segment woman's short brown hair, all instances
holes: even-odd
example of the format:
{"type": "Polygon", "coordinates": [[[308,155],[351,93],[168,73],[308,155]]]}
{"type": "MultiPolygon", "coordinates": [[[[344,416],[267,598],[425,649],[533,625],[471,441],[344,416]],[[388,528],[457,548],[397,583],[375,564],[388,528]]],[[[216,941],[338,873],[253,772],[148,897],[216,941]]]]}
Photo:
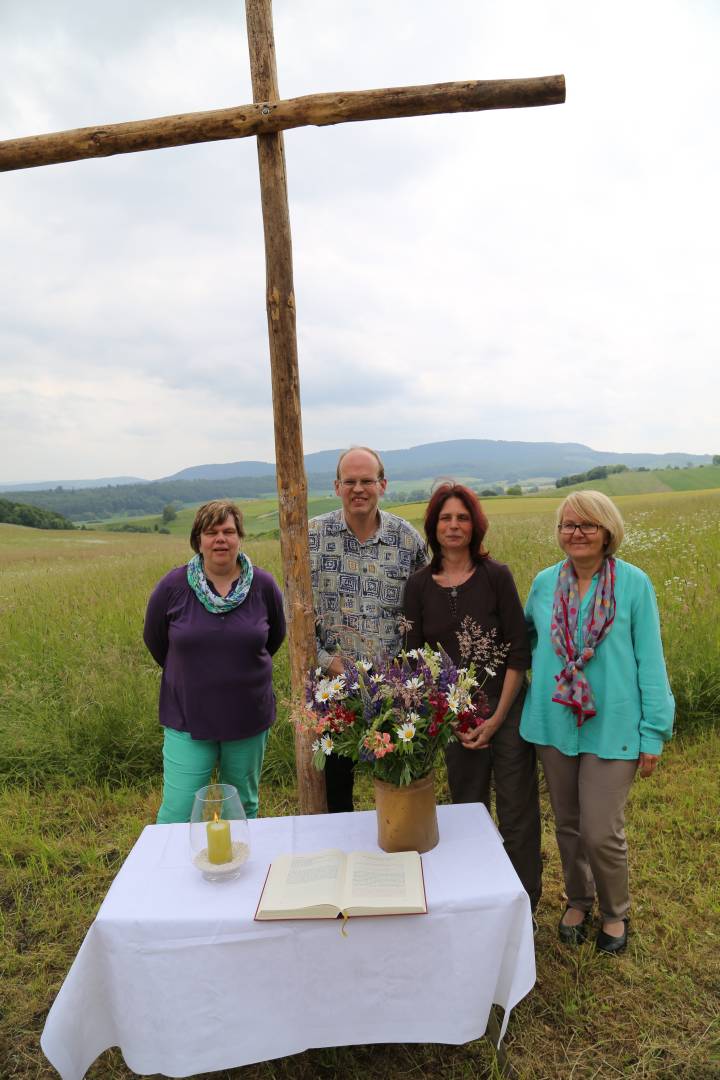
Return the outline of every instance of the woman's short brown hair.
{"type": "Polygon", "coordinates": [[[592,490],[582,490],[568,494],[558,508],[555,522],[559,528],[567,510],[573,514],[579,522],[586,521],[593,524],[597,524],[606,530],[609,538],[605,550],[607,555],[614,555],[620,546],[624,537],[624,524],[620,512],[614,503],[604,493],[592,490]]]}
{"type": "Polygon", "coordinates": [[[202,533],[215,526],[221,524],[229,517],[233,518],[240,539],[244,538],[243,520],[242,513],[235,503],[227,499],[221,499],[208,502],[198,508],[193,523],[190,536],[190,545],[197,554],[200,550],[200,537],[202,533]]]}

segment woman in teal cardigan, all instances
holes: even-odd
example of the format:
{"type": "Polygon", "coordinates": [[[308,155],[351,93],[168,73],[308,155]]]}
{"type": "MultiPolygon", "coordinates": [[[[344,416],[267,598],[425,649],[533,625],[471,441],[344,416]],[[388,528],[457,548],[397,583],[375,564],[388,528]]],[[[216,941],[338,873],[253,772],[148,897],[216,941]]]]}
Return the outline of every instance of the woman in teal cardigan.
{"type": "Polygon", "coordinates": [[[648,577],[641,569],[614,557],[625,533],[621,515],[610,499],[594,490],[568,495],[557,511],[557,536],[566,558],[536,575],[525,607],[532,648],[532,682],[524,705],[520,731],[524,739],[537,745],[550,794],[568,904],[559,924],[559,937],[565,944],[579,944],[586,940],[596,893],[602,920],[595,946],[604,953],[620,953],[627,944],[629,900],[627,850],[624,828],[624,806],[636,770],[644,778],[654,773],[664,742],[672,736],[674,705],[665,667],[655,593],[648,577]]]}

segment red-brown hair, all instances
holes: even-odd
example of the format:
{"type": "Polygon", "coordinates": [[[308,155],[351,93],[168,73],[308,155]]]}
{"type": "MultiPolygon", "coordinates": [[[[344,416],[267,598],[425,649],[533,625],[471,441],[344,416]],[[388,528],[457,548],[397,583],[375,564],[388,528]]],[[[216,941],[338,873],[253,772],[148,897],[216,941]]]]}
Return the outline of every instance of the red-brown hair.
{"type": "Polygon", "coordinates": [[[469,513],[472,524],[472,532],[469,548],[471,557],[476,564],[489,555],[482,545],[489,526],[488,520],[475,493],[463,485],[445,481],[432,494],[425,512],[424,528],[429,546],[432,552],[431,569],[438,573],[442,567],[442,552],[437,537],[437,527],[442,508],[448,499],[454,497],[462,502],[469,513]]]}

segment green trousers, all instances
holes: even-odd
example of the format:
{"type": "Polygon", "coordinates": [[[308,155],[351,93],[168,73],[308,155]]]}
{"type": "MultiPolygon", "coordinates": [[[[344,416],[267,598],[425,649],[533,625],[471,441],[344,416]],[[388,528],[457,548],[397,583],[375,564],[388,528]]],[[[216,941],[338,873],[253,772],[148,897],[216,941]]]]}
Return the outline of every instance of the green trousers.
{"type": "Polygon", "coordinates": [[[191,814],[195,792],[209,783],[215,765],[219,763],[220,781],[237,787],[247,818],[257,818],[258,806],[258,787],[269,730],[248,738],[230,741],[195,740],[187,733],[165,727],[163,751],[164,772],[163,779],[163,798],[157,817],[157,824],[189,822],[191,814]]]}

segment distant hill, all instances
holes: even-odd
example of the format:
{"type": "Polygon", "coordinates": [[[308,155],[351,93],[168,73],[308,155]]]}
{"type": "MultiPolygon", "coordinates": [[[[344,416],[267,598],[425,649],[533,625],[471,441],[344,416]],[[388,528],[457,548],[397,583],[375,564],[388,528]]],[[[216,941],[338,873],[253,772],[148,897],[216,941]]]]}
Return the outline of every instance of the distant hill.
{"type": "MultiPolygon", "coordinates": [[[[437,476],[452,476],[471,480],[479,486],[554,479],[584,472],[598,465],[624,464],[631,468],[657,469],[668,466],[680,468],[672,474],[679,477],[688,463],[695,465],[710,463],[710,456],[678,453],[644,454],[601,452],[577,443],[543,443],[484,440],[457,440],[427,444],[402,450],[381,451],[391,483],[420,489],[419,498],[437,476]]],[[[246,499],[275,495],[275,469],[271,462],[247,461],[233,463],[194,466],[164,480],[71,489],[57,484],[49,492],[29,489],[12,491],[15,502],[31,504],[81,522],[125,516],[159,515],[168,503],[188,506],[219,497],[246,499]]],[[[310,492],[330,495],[339,449],[306,455],[305,462],[310,492]]]]}
{"type": "Polygon", "coordinates": [[[241,461],[227,464],[214,464],[194,466],[184,469],[157,482],[204,479],[221,479],[247,477],[275,476],[275,464],[259,461],[241,461]]]}
{"type": "Polygon", "coordinates": [[[5,492],[21,491],[26,492],[62,488],[66,490],[73,490],[85,488],[100,488],[114,485],[141,484],[149,482],[140,478],[127,476],[58,481],[50,481],[27,483],[0,483],[0,491],[5,492]]]}
{"type": "MultiPolygon", "coordinates": [[[[699,465],[712,462],[710,455],[698,455],[676,452],[662,454],[597,451],[583,444],[567,443],[467,439],[425,444],[401,450],[380,451],[388,476],[393,480],[427,479],[442,475],[471,477],[488,482],[504,481],[512,482],[542,477],[553,479],[567,474],[584,472],[597,465],[623,463],[632,468],[644,467],[656,469],[671,466],[699,465]]],[[[167,480],[261,476],[274,476],[274,467],[271,463],[242,461],[220,465],[211,464],[196,466],[173,475],[167,480]]],[[[340,449],[334,449],[305,455],[305,468],[309,478],[325,481],[333,478],[340,449]]]]}

